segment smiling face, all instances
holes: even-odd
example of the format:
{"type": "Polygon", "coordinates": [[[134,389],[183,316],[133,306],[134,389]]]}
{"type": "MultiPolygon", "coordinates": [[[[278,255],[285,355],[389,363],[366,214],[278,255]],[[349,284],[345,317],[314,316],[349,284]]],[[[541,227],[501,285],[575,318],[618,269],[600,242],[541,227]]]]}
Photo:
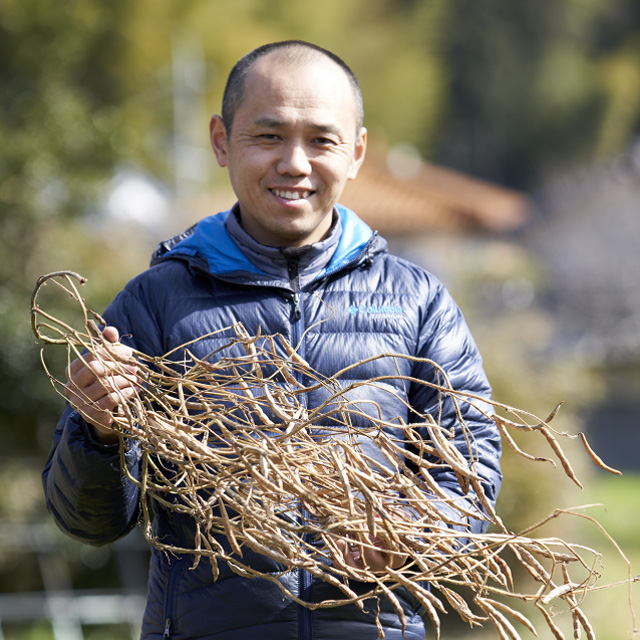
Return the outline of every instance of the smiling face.
{"type": "Polygon", "coordinates": [[[323,239],[330,229],[333,209],[347,180],[354,179],[364,158],[366,143],[366,129],[357,132],[356,104],[352,89],[344,72],[331,60],[319,57],[303,62],[284,62],[273,52],[255,62],[246,78],[243,99],[235,113],[231,130],[227,132],[220,116],[213,116],[211,123],[211,143],[220,166],[227,167],[232,185],[239,202],[242,227],[262,244],[273,246],[302,246],[323,239]]]}

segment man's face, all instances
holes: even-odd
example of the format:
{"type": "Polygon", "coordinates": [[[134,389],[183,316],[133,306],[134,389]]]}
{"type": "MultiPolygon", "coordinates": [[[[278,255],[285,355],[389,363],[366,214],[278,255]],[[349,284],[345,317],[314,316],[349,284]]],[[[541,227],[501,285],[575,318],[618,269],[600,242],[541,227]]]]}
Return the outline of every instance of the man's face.
{"type": "Polygon", "coordinates": [[[352,89],[343,71],[330,60],[320,59],[305,63],[285,64],[271,53],[253,64],[246,79],[243,99],[236,111],[230,133],[226,132],[220,116],[214,116],[211,123],[211,142],[220,166],[226,166],[240,207],[242,225],[249,234],[263,244],[271,246],[300,246],[321,240],[330,229],[333,209],[347,180],[354,179],[364,158],[366,143],[366,129],[356,134],[356,105],[352,89]]]}

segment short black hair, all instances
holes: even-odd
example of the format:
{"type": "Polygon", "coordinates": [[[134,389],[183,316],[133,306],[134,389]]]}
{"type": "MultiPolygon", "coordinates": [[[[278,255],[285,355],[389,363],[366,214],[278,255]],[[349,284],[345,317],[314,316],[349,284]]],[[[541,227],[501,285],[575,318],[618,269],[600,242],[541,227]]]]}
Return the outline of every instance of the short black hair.
{"type": "Polygon", "coordinates": [[[233,67],[228,77],[223,95],[222,108],[222,118],[226,131],[230,133],[236,111],[243,99],[246,78],[250,69],[257,60],[274,51],[281,51],[293,62],[305,61],[314,55],[324,56],[338,65],[344,72],[352,88],[356,105],[357,135],[362,127],[364,118],[362,92],[356,76],[349,66],[337,55],[317,45],[301,40],[286,40],[262,45],[243,56],[233,67]]]}

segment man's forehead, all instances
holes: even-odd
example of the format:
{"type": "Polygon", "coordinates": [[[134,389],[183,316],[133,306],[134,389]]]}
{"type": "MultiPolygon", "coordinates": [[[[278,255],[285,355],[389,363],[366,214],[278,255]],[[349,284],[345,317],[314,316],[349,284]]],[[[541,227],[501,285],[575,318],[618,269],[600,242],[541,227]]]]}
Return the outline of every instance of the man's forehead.
{"type": "Polygon", "coordinates": [[[353,92],[346,77],[340,68],[328,59],[326,64],[323,60],[298,62],[282,61],[277,59],[265,60],[261,59],[254,64],[247,76],[244,100],[239,109],[262,112],[260,116],[274,120],[289,120],[296,111],[336,112],[334,117],[343,116],[356,108],[353,92]]]}

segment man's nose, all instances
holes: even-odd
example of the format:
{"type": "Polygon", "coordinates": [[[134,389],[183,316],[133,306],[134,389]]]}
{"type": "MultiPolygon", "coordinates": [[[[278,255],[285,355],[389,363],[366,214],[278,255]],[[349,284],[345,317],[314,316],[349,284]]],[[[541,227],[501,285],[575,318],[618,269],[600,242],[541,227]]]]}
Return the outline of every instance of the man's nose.
{"type": "Polygon", "coordinates": [[[302,144],[298,142],[292,142],[283,147],[281,156],[278,163],[277,170],[281,175],[293,175],[297,176],[304,175],[309,175],[311,172],[311,164],[307,152],[302,144]]]}

